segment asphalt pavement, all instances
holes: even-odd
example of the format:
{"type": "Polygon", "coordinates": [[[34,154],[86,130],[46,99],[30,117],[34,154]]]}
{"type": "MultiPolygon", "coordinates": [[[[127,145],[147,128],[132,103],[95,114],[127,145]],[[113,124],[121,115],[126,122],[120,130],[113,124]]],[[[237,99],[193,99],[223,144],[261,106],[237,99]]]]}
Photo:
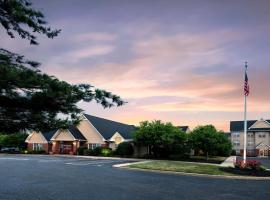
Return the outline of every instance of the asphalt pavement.
{"type": "Polygon", "coordinates": [[[146,199],[153,200],[201,200],[205,199],[210,200],[240,200],[269,199],[270,195],[269,185],[270,181],[240,180],[235,180],[218,178],[200,177],[152,172],[130,170],[118,168],[113,168],[112,165],[126,162],[126,160],[94,159],[54,157],[56,156],[18,155],[0,155],[0,200],[101,200],[142,200],[146,199]]]}

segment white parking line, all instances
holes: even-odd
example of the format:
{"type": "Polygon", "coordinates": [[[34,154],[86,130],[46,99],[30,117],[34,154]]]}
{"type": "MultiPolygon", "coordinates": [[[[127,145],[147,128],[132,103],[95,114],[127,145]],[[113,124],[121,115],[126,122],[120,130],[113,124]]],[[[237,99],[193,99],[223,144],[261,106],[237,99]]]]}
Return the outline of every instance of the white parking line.
{"type": "Polygon", "coordinates": [[[43,163],[55,162],[59,162],[63,160],[39,160],[37,161],[42,163],[45,162],[43,163]]]}
{"type": "Polygon", "coordinates": [[[0,160],[15,160],[24,161],[29,160],[31,159],[25,158],[7,158],[1,157],[0,160]]]}
{"type": "Polygon", "coordinates": [[[107,161],[99,161],[85,162],[69,162],[64,164],[78,166],[95,165],[98,165],[103,164],[112,163],[115,161],[111,161],[105,160],[107,161]]]}

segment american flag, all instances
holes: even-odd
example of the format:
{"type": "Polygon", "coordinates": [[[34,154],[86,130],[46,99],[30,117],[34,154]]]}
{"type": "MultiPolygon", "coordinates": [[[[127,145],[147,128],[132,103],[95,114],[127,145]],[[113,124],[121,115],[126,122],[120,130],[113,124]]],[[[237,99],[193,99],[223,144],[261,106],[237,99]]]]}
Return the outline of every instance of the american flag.
{"type": "Polygon", "coordinates": [[[247,72],[247,62],[245,66],[246,67],[245,71],[245,75],[244,90],[244,95],[247,96],[248,96],[250,91],[249,90],[249,86],[247,72]]]}

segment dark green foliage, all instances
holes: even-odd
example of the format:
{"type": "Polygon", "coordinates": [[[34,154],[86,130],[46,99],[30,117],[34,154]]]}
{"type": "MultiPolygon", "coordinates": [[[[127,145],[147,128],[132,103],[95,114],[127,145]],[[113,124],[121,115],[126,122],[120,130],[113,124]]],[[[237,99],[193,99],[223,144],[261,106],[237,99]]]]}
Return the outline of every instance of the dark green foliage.
{"type": "Polygon", "coordinates": [[[92,156],[93,152],[92,154],[93,151],[90,149],[86,149],[88,148],[84,149],[83,154],[85,156],[92,156]]]}
{"type": "Polygon", "coordinates": [[[30,150],[32,151],[27,151],[27,154],[46,154],[46,151],[44,150],[30,150]]]}
{"type": "Polygon", "coordinates": [[[134,152],[134,150],[133,145],[129,142],[124,142],[120,143],[117,147],[117,148],[115,152],[116,155],[120,155],[122,157],[128,156],[132,156],[134,152]]]}
{"type": "MultiPolygon", "coordinates": [[[[66,128],[72,124],[78,124],[80,119],[79,114],[83,111],[76,106],[79,101],[89,102],[94,100],[105,108],[113,106],[120,106],[124,104],[120,97],[104,90],[96,89],[92,86],[87,84],[72,85],[66,82],[61,81],[54,77],[40,72],[38,69],[40,63],[25,59],[24,56],[19,55],[0,48],[0,131],[7,133],[13,133],[24,129],[45,131],[60,128],[66,128]],[[65,118],[59,118],[60,113],[65,118]]],[[[30,31],[46,35],[49,39],[57,36],[60,30],[53,30],[45,25],[44,17],[42,13],[31,8],[31,3],[26,0],[0,0],[0,23],[7,32],[10,37],[14,38],[14,32],[16,32],[24,39],[29,40],[31,44],[37,44],[36,38],[30,31]]]]}
{"type": "Polygon", "coordinates": [[[12,60],[18,60],[19,54],[14,57],[7,51],[2,50],[2,60],[0,56],[0,112],[0,130],[4,132],[10,133],[18,131],[22,129],[31,129],[43,131],[60,128],[66,128],[72,124],[75,124],[79,122],[79,114],[83,111],[75,105],[81,100],[88,102],[94,100],[105,108],[115,105],[119,106],[123,104],[123,101],[117,96],[103,90],[95,89],[91,86],[86,84],[75,85],[71,85],[54,77],[42,73],[34,69],[31,69],[26,65],[28,61],[20,60],[20,63],[17,63],[12,60]],[[69,116],[69,119],[60,119],[56,117],[60,113],[69,116]]]}
{"type": "Polygon", "coordinates": [[[102,147],[98,147],[94,148],[91,152],[91,155],[96,156],[97,156],[101,155],[102,147]]]}
{"type": "Polygon", "coordinates": [[[134,137],[135,143],[141,145],[148,146],[150,155],[154,155],[154,157],[166,157],[170,154],[177,149],[177,151],[182,152],[184,152],[186,147],[185,148],[186,142],[186,134],[179,129],[178,127],[174,127],[171,123],[162,123],[162,122],[158,120],[159,121],[154,121],[150,122],[146,121],[140,123],[140,125],[135,132],[134,137]]]}
{"type": "Polygon", "coordinates": [[[81,146],[80,146],[77,151],[78,153],[78,155],[84,155],[84,153],[87,149],[87,147],[81,146]]]}
{"type": "Polygon", "coordinates": [[[36,40],[36,36],[27,30],[29,29],[33,32],[35,32],[46,35],[48,38],[52,38],[56,36],[60,33],[60,30],[53,30],[49,27],[46,27],[47,22],[45,21],[44,16],[39,10],[35,10],[31,7],[32,3],[27,0],[0,0],[0,23],[4,28],[9,36],[13,39],[15,37],[14,33],[18,33],[21,38],[30,40],[30,44],[38,44],[36,40]]]}
{"type": "MultiPolygon", "coordinates": [[[[112,155],[112,150],[110,148],[102,147],[97,147],[93,149],[89,149],[85,148],[82,147],[83,155],[88,156],[108,156],[112,155]]],[[[81,155],[80,153],[79,155],[81,155]]]]}
{"type": "Polygon", "coordinates": [[[230,155],[232,148],[231,142],[230,141],[223,132],[217,131],[215,127],[212,125],[208,125],[204,126],[199,126],[194,129],[190,134],[189,137],[189,141],[192,147],[196,152],[203,151],[206,157],[211,156],[219,155],[220,156],[226,156],[230,155]]]}
{"type": "Polygon", "coordinates": [[[4,134],[0,134],[0,147],[17,147],[21,150],[26,149],[27,145],[26,146],[25,139],[26,139],[28,135],[27,134],[19,133],[15,133],[17,134],[12,134],[8,135],[4,134]]]}
{"type": "Polygon", "coordinates": [[[99,155],[104,156],[111,156],[112,154],[112,150],[109,148],[104,148],[104,146],[101,150],[101,154],[99,155]]]}
{"type": "Polygon", "coordinates": [[[231,155],[235,156],[236,154],[236,150],[233,149],[231,152],[231,155]]]}

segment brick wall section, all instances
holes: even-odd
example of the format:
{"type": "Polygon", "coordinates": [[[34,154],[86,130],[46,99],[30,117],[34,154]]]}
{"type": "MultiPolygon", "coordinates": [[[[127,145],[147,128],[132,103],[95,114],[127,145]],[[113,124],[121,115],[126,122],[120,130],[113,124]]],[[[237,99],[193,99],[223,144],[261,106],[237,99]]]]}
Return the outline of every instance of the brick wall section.
{"type": "Polygon", "coordinates": [[[60,143],[58,142],[54,142],[52,146],[52,150],[53,154],[59,154],[60,152],[59,153],[60,147],[60,143]]]}
{"type": "Polygon", "coordinates": [[[43,143],[43,148],[47,154],[48,152],[48,143],[44,144],[43,143]]]}
{"type": "MultiPolygon", "coordinates": [[[[44,149],[46,153],[50,153],[48,152],[49,148],[49,144],[48,143],[44,143],[43,145],[42,143],[43,149],[44,149]]],[[[29,151],[33,151],[33,143],[28,143],[27,146],[27,150],[29,151]]]]}
{"type": "Polygon", "coordinates": [[[28,143],[27,145],[27,149],[28,151],[32,151],[33,149],[33,144],[32,143],[28,143]]]}

